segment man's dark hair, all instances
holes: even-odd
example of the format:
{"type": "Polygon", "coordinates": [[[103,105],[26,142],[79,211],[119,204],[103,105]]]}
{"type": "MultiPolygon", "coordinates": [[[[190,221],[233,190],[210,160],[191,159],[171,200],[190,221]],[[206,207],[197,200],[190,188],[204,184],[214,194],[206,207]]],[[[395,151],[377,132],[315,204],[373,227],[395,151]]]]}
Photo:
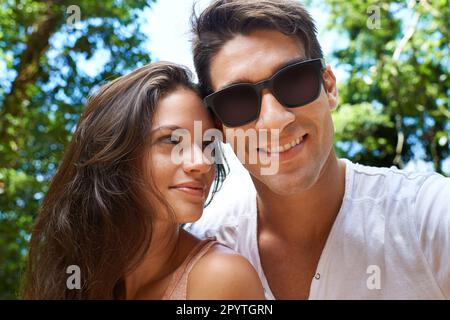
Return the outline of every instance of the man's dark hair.
{"type": "Polygon", "coordinates": [[[191,19],[191,23],[193,35],[193,46],[194,64],[198,75],[201,94],[206,95],[211,93],[210,66],[212,59],[227,41],[240,34],[246,34],[257,29],[271,29],[276,30],[284,34],[296,36],[304,44],[306,58],[322,58],[323,54],[316,36],[317,31],[313,19],[303,6],[295,0],[217,0],[212,3],[199,15],[193,12],[191,19]]]}

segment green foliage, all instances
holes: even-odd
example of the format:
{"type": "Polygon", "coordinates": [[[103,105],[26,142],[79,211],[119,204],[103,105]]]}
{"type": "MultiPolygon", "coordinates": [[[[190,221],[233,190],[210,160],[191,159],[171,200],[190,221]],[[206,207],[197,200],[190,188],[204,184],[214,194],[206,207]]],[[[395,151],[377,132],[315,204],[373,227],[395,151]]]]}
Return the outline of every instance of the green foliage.
{"type": "Polygon", "coordinates": [[[423,148],[424,152],[423,160],[432,162],[436,171],[444,174],[442,164],[450,155],[450,78],[449,74],[450,64],[450,7],[447,0],[425,1],[384,1],[354,0],[350,1],[326,0],[322,6],[330,13],[329,28],[348,41],[348,45],[334,50],[333,57],[337,64],[349,71],[349,80],[339,82],[340,106],[334,114],[336,129],[336,145],[339,155],[367,164],[387,166],[394,165],[401,167],[414,158],[415,150],[423,148]],[[379,13],[379,25],[374,24],[375,15],[379,13]]]}
{"type": "Polygon", "coordinates": [[[16,298],[21,274],[24,264],[31,227],[39,206],[64,150],[70,138],[86,99],[96,86],[150,61],[148,50],[144,49],[143,44],[147,37],[139,31],[139,12],[152,2],[140,0],[109,0],[101,1],[79,0],[75,3],[80,9],[81,21],[75,24],[68,23],[71,13],[66,10],[75,1],[59,0],[40,1],[30,0],[2,0],[0,4],[0,70],[4,67],[5,71],[0,78],[0,299],[16,298]],[[86,72],[79,68],[80,61],[87,61],[94,57],[97,62],[98,72],[86,72]]]}
{"type": "Polygon", "coordinates": [[[378,159],[379,163],[385,166],[391,165],[393,160],[393,155],[395,151],[385,136],[393,136],[395,133],[394,123],[389,119],[389,116],[374,108],[372,104],[366,102],[352,105],[348,104],[341,105],[339,111],[334,114],[335,129],[337,133],[336,150],[338,154],[348,156],[352,155],[352,160],[362,163],[371,163],[371,159],[378,159]]]}
{"type": "MultiPolygon", "coordinates": [[[[139,30],[138,13],[151,2],[140,0],[76,0],[0,0],[0,299],[16,299],[22,269],[24,265],[31,227],[41,202],[89,93],[102,83],[149,62],[149,54],[142,45],[146,38],[139,30]],[[67,23],[70,16],[66,9],[75,2],[81,10],[81,22],[74,26],[67,23]],[[95,71],[80,68],[80,61],[96,60],[95,71]]],[[[424,161],[431,161],[436,171],[443,172],[442,162],[450,157],[450,100],[450,59],[449,36],[450,7],[447,0],[415,1],[403,2],[397,1],[339,0],[308,1],[330,13],[329,29],[336,31],[345,42],[334,51],[332,65],[336,63],[350,72],[348,79],[339,79],[340,104],[333,115],[336,129],[336,148],[339,155],[366,164],[388,166],[394,164],[400,167],[415,157],[417,147],[424,149],[424,161]],[[380,10],[380,28],[369,28],[368,23],[373,11],[367,12],[372,4],[380,10]]]]}

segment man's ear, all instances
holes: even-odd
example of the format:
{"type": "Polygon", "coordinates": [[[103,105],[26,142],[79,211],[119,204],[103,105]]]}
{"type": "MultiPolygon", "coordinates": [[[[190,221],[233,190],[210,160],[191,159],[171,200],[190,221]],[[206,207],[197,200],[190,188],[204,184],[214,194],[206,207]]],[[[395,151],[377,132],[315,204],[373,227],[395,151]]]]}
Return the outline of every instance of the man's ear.
{"type": "Polygon", "coordinates": [[[338,94],[336,83],[336,78],[332,70],[330,65],[328,65],[323,73],[324,84],[325,90],[327,94],[327,98],[329,103],[330,109],[334,109],[337,106],[338,94]]]}

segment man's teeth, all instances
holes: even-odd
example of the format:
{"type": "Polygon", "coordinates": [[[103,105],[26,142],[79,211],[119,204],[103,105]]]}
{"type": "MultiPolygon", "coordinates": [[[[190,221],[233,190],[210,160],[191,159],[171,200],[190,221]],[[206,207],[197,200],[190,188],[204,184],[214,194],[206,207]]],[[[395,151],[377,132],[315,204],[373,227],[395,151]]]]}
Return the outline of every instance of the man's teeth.
{"type": "Polygon", "coordinates": [[[299,144],[303,141],[303,135],[302,137],[295,139],[292,141],[282,146],[270,148],[269,146],[266,150],[270,153],[278,153],[287,151],[295,146],[299,144]]]}

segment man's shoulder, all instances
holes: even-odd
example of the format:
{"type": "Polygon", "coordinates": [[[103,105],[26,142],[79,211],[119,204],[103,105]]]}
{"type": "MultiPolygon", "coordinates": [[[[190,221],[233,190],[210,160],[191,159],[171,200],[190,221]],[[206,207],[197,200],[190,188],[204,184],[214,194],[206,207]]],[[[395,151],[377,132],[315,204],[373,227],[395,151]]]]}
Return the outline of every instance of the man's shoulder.
{"type": "Polygon", "coordinates": [[[420,193],[425,191],[423,186],[428,185],[429,189],[443,183],[448,183],[450,179],[444,177],[433,172],[411,172],[399,169],[395,167],[374,167],[351,162],[346,159],[347,168],[348,172],[346,180],[346,196],[353,200],[359,201],[363,200],[376,201],[385,201],[389,199],[395,200],[410,199],[415,199],[420,193]]]}
{"type": "Polygon", "coordinates": [[[431,239],[436,239],[438,233],[449,242],[448,231],[450,224],[450,179],[434,172],[410,172],[393,167],[389,168],[378,168],[347,162],[347,168],[350,170],[347,175],[348,184],[345,197],[347,204],[351,203],[352,210],[356,215],[367,214],[384,225],[387,221],[396,221],[396,223],[387,223],[386,227],[393,229],[412,231],[411,235],[423,242],[422,240],[424,236],[431,239]],[[375,219],[376,216],[382,217],[379,221],[375,219]],[[375,211],[377,215],[372,216],[375,211]]]}
{"type": "MultiPolygon", "coordinates": [[[[450,297],[449,267],[450,257],[450,200],[450,179],[434,172],[411,172],[392,167],[372,167],[353,163],[347,160],[346,191],[343,215],[338,226],[343,239],[346,252],[353,248],[354,253],[364,247],[364,253],[361,258],[363,268],[367,268],[367,261],[380,261],[375,264],[381,266],[387,272],[412,281],[419,280],[429,283],[418,291],[411,287],[411,294],[436,295],[441,291],[445,297],[450,297]]],[[[389,282],[392,291],[384,291],[390,294],[396,290],[409,294],[403,289],[396,287],[394,282],[389,282]]],[[[333,252],[345,252],[335,246],[333,252]]]]}

